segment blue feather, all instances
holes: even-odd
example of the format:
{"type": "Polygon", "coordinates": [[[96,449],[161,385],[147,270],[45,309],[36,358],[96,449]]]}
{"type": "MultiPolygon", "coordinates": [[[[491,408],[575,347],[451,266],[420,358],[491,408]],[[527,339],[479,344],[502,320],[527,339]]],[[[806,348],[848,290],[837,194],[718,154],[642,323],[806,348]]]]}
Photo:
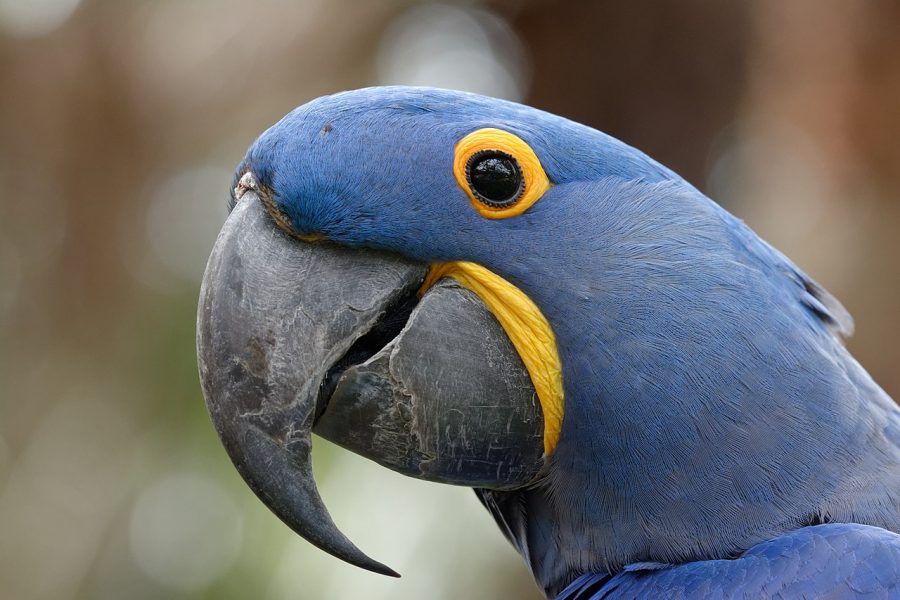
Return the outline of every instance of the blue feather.
{"type": "Polygon", "coordinates": [[[641,563],[630,565],[612,577],[602,574],[589,574],[578,578],[557,596],[555,600],[605,600],[643,598],[689,599],[698,598],[713,600],[736,598],[828,598],[841,599],[858,598],[887,599],[900,597],[900,536],[879,528],[849,524],[831,524],[804,528],[755,546],[733,560],[706,560],[674,566],[657,563],[641,563]]]}

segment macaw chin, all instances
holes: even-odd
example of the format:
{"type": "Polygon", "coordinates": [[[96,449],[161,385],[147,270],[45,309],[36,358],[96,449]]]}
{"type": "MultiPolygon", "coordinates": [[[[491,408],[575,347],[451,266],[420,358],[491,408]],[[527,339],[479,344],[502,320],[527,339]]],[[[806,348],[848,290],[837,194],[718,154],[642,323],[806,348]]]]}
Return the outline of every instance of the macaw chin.
{"type": "Polygon", "coordinates": [[[766,595],[768,588],[817,593],[821,572],[842,572],[840,585],[900,590],[900,512],[900,410],[843,347],[841,336],[851,333],[852,320],[837,300],[749,229],[666,167],[605,134],[529,107],[466,93],[420,88],[369,88],[321,98],[295,109],[256,140],[235,173],[230,214],[216,242],[203,280],[198,317],[198,355],[206,404],[225,448],[248,485],[288,526],[323,550],[373,572],[397,574],[359,551],[334,525],[317,491],[311,469],[311,431],[406,476],[473,487],[549,596],[589,598],[627,589],[632,593],[714,590],[766,595]],[[863,554],[880,565],[872,582],[858,576],[863,554]],[[830,563],[821,557],[822,544],[841,549],[830,563]],[[751,578],[761,561],[777,576],[751,578]]]}

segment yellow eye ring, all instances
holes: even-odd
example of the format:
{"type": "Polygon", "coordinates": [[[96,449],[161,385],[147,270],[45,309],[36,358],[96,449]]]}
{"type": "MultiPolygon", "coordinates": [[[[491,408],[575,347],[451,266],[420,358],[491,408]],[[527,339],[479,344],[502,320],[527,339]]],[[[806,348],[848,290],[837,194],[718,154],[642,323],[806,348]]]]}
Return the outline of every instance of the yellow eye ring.
{"type": "Polygon", "coordinates": [[[551,184],[537,156],[528,144],[514,134],[494,128],[485,128],[474,131],[458,141],[455,147],[453,171],[458,184],[466,193],[473,207],[483,216],[490,219],[504,219],[522,214],[536,202],[550,188],[551,184]]]}

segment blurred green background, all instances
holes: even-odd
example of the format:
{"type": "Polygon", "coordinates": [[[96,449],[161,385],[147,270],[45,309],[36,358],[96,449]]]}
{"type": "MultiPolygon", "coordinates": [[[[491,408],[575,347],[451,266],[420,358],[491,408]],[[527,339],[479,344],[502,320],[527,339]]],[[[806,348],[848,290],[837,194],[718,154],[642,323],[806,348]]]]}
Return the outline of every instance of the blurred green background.
{"type": "Polygon", "coordinates": [[[196,374],[194,326],[198,287],[209,249],[224,218],[232,170],[256,135],[293,107],[322,94],[374,84],[407,83],[459,88],[520,100],[600,128],[652,154],[743,218],[843,300],[858,322],[851,349],[889,393],[900,398],[900,3],[890,0],[554,2],[537,0],[443,3],[384,0],[214,1],[0,0],[0,599],[118,598],[540,598],[525,567],[468,490],[407,480],[318,440],[315,461],[321,490],[339,526],[366,551],[404,574],[395,581],[354,569],[314,549],[282,526],[243,485],[218,443],[204,407],[196,374]]]}

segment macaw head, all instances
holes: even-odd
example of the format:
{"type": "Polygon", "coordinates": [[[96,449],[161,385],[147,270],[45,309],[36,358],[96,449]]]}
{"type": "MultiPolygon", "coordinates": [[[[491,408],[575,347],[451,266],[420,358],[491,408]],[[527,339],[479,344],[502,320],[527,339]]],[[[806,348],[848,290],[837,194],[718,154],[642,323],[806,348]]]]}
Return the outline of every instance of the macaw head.
{"type": "Polygon", "coordinates": [[[590,211],[569,193],[568,186],[615,176],[631,180],[657,181],[674,175],[641,153],[597,131],[531,108],[477,95],[429,89],[396,87],[367,89],[320,98],[291,112],[255,142],[237,170],[235,184],[248,172],[267,193],[282,226],[301,239],[326,239],[341,245],[396,252],[426,263],[449,260],[512,261],[510,256],[496,245],[502,235],[522,254],[539,251],[538,244],[590,211]]]}
{"type": "Polygon", "coordinates": [[[795,416],[778,401],[756,413],[746,385],[768,386],[778,373],[733,366],[737,342],[759,348],[771,343],[799,314],[781,301],[789,282],[765,274],[751,255],[773,252],[727,214],[659,163],[605,134],[533,108],[471,94],[433,89],[392,87],[364,89],[321,98],[295,109],[256,140],[235,172],[232,210],[210,258],[201,295],[197,332],[201,374],[211,417],[236,467],[260,498],[293,529],[328,552],[375,572],[394,573],[363,554],[335,528],[316,490],[310,467],[310,431],[400,472],[420,478],[484,489],[487,494],[530,493],[529,524],[506,523],[507,532],[545,583],[579,570],[623,564],[658,543],[660,558],[685,558],[709,545],[741,537],[740,526],[728,524],[737,498],[748,517],[782,518],[777,508],[756,516],[772,494],[749,476],[744,463],[803,465],[803,450],[785,459],[771,419],[795,416]],[[720,494],[709,494],[710,479],[729,477],[739,466],[745,476],[720,494]],[[774,320],[777,325],[756,331],[741,324],[774,320]],[[765,430],[766,444],[751,438],[765,430]],[[710,391],[727,391],[725,402],[710,391]]]}

